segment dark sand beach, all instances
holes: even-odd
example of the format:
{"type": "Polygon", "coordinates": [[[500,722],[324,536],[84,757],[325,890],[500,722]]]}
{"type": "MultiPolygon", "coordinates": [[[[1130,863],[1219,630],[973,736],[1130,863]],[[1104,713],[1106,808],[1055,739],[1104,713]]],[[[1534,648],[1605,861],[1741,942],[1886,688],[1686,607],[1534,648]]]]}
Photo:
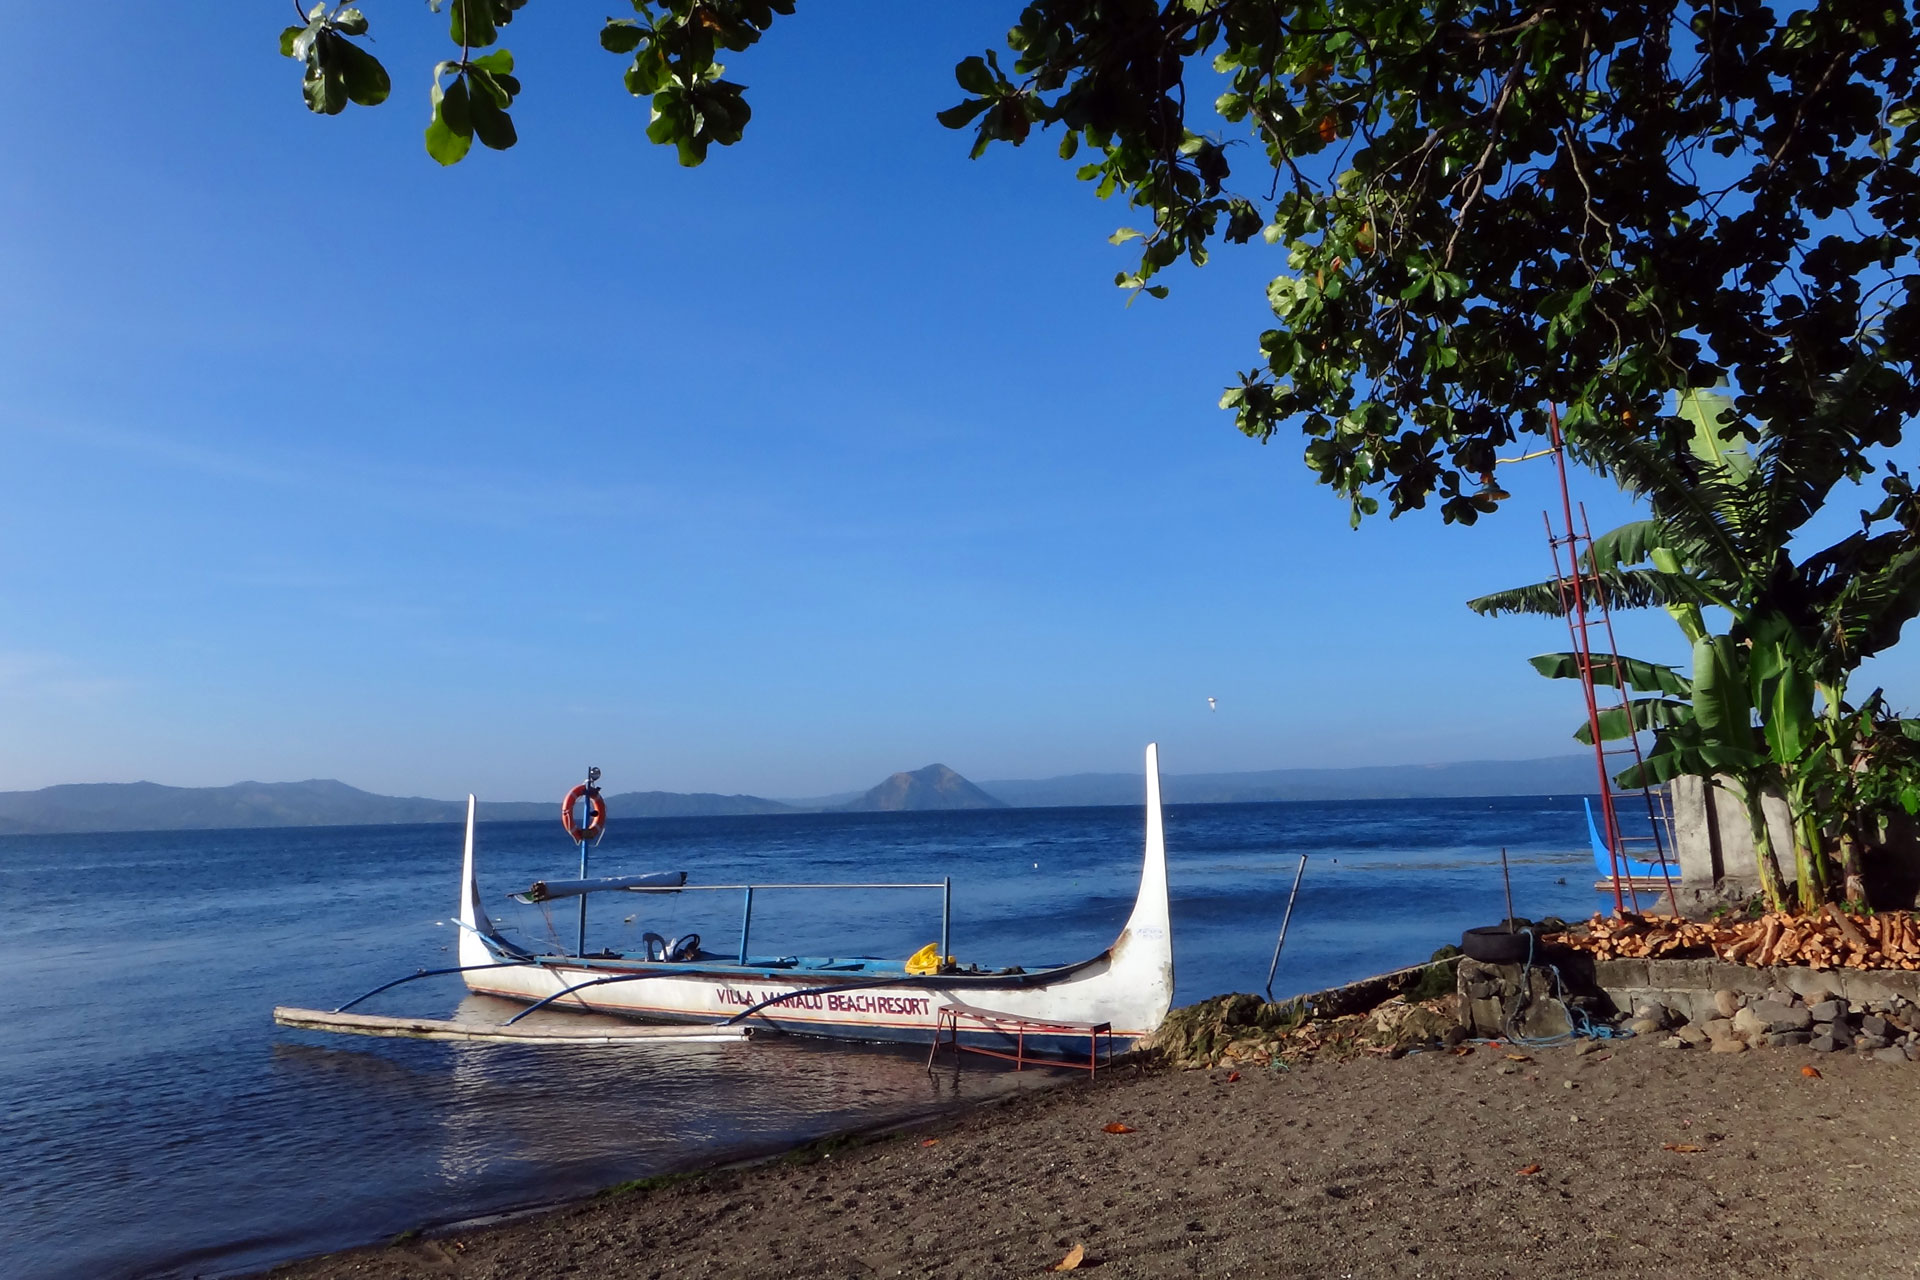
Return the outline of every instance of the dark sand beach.
{"type": "Polygon", "coordinates": [[[1920,1274],[1920,1156],[1910,1139],[1920,1068],[1783,1048],[1728,1055],[1664,1048],[1650,1036],[1589,1050],[1493,1047],[1239,1071],[1121,1068],[1093,1083],[1077,1080],[877,1139],[626,1191],[488,1228],[462,1229],[286,1265],[274,1277],[580,1277],[983,1277],[1039,1275],[1083,1244],[1081,1270],[1104,1277],[1223,1276],[1899,1276],[1920,1274]]]}

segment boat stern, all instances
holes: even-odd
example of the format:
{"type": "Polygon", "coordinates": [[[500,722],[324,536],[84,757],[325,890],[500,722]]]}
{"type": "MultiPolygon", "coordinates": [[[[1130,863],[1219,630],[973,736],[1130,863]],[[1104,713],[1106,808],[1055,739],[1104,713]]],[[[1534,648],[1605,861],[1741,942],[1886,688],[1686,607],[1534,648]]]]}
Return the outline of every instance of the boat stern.
{"type": "Polygon", "coordinates": [[[1146,801],[1143,867],[1136,902],[1127,923],[1110,951],[1112,972],[1120,977],[1120,988],[1133,1011],[1127,1025],[1148,1034],[1158,1028],[1172,1004],[1175,977],[1170,918],[1170,905],[1157,744],[1148,744],[1145,754],[1146,801]]]}

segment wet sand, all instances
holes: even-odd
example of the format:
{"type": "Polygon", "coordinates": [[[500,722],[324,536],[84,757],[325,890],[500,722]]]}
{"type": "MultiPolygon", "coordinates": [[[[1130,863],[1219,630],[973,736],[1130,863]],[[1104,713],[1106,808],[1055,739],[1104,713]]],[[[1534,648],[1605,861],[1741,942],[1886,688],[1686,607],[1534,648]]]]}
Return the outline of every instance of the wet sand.
{"type": "Polygon", "coordinates": [[[1671,1275],[1920,1276],[1920,1155],[1911,1139],[1920,1068],[1786,1049],[1727,1055],[1665,1048],[1645,1037],[1577,1057],[1573,1049],[1488,1048],[1239,1071],[1116,1070],[868,1141],[611,1194],[534,1217],[307,1260],[268,1273],[279,1278],[547,1277],[983,1277],[1039,1275],[1083,1244],[1082,1270],[1104,1277],[1671,1275]]]}

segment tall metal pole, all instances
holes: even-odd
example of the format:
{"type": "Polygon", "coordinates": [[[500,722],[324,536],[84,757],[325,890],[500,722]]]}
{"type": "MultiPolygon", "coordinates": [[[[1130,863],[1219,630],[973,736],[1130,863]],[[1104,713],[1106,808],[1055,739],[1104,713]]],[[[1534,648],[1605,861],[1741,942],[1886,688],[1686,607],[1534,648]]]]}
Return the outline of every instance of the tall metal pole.
{"type": "MultiPolygon", "coordinates": [[[[580,899],[579,907],[578,956],[585,957],[585,937],[587,921],[588,895],[582,892],[580,899]]],[[[583,880],[587,879],[589,858],[587,841],[583,838],[578,841],[580,858],[579,869],[579,877],[583,880]]],[[[589,812],[591,812],[591,797],[587,801],[589,812]]]]}
{"type": "Polygon", "coordinates": [[[1308,859],[1308,855],[1302,854],[1289,897],[1266,982],[1265,991],[1270,1001],[1272,993],[1271,989],[1300,885],[1308,859]]]}
{"type": "MultiPolygon", "coordinates": [[[[587,813],[577,829],[583,833],[578,839],[579,856],[579,878],[584,881],[588,878],[589,862],[588,842],[585,833],[592,820],[597,783],[601,775],[598,767],[589,767],[587,774],[584,797],[587,813]]],[[[580,898],[578,924],[577,956],[584,957],[589,895],[583,892],[580,898]]],[[[568,816],[570,822],[573,816],[570,808],[568,816]]]]}
{"type": "Polygon", "coordinates": [[[939,953],[936,963],[936,969],[944,968],[949,950],[951,907],[951,877],[943,877],[942,885],[943,893],[941,935],[939,953]]]}
{"type": "Polygon", "coordinates": [[[1515,932],[1513,902],[1511,892],[1511,883],[1507,851],[1504,845],[1501,849],[1501,857],[1503,880],[1505,891],[1507,929],[1510,934],[1515,932]]]}

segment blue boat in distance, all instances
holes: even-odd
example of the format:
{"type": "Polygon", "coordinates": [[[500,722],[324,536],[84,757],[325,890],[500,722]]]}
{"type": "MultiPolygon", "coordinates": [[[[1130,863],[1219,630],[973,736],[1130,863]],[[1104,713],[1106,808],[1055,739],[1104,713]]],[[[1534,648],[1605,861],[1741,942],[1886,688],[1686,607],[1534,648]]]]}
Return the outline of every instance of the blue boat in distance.
{"type": "MultiPolygon", "coordinates": [[[[1618,871],[1622,878],[1659,880],[1669,876],[1677,879],[1681,871],[1676,860],[1649,862],[1632,859],[1623,853],[1618,860],[1618,871]]],[[[1590,798],[1582,797],[1596,868],[1603,879],[1610,879],[1615,873],[1614,860],[1603,837],[1599,831],[1592,811],[1590,798]]]]}

